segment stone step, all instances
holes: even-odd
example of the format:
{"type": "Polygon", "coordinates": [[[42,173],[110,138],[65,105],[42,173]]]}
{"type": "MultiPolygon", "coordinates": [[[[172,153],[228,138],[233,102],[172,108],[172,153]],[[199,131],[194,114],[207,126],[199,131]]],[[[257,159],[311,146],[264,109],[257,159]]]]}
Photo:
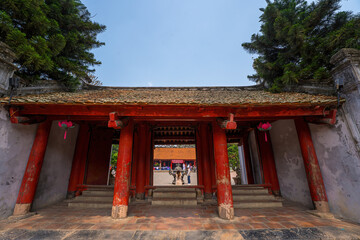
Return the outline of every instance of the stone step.
{"type": "Polygon", "coordinates": [[[105,190],[112,191],[114,190],[114,186],[100,185],[87,185],[87,190],[105,190]]]}
{"type": "Polygon", "coordinates": [[[188,191],[183,192],[173,191],[175,192],[165,191],[166,192],[160,191],[154,191],[153,193],[153,197],[156,198],[192,198],[196,199],[196,193],[195,191],[191,192],[186,192],[188,191]]]}
{"type": "Polygon", "coordinates": [[[191,198],[181,198],[183,199],[175,198],[153,198],[152,201],[152,205],[159,206],[197,206],[197,199],[191,198]]]}
{"type": "Polygon", "coordinates": [[[243,201],[239,202],[234,202],[234,208],[267,208],[278,207],[282,207],[282,202],[280,201],[243,201]]]}
{"type": "Polygon", "coordinates": [[[256,184],[247,184],[243,185],[232,185],[232,186],[233,189],[238,188],[236,189],[243,188],[266,188],[262,185],[256,184]]]}
{"type": "Polygon", "coordinates": [[[89,191],[90,190],[87,190],[82,192],[82,196],[113,196],[114,192],[113,194],[113,191],[103,191],[95,190],[97,191],[93,190],[89,191]]]}
{"type": "Polygon", "coordinates": [[[109,202],[82,202],[78,201],[80,202],[70,202],[68,203],[68,207],[85,208],[112,208],[112,202],[108,203],[109,202]]]}
{"type": "Polygon", "coordinates": [[[196,192],[195,189],[195,188],[178,187],[175,186],[173,187],[159,187],[155,189],[154,188],[154,192],[196,192]]]}
{"type": "Polygon", "coordinates": [[[275,196],[268,194],[241,194],[239,195],[233,195],[233,200],[234,202],[239,201],[257,201],[266,200],[273,201],[275,200],[275,196]]]}
{"type": "Polygon", "coordinates": [[[246,194],[244,195],[255,194],[269,194],[268,190],[264,188],[245,188],[243,189],[232,189],[233,196],[234,195],[239,195],[246,194]]]}
{"type": "Polygon", "coordinates": [[[102,196],[98,195],[100,196],[79,196],[72,200],[75,202],[108,202],[112,203],[113,199],[113,196],[102,196]]]}

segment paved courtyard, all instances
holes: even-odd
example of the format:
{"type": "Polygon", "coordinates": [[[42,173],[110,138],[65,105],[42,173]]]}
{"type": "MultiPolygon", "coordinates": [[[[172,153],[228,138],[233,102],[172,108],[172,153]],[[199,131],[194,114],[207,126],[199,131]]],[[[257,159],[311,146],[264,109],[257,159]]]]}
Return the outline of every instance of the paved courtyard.
{"type": "Polygon", "coordinates": [[[230,221],[219,219],[216,212],[216,206],[200,206],[195,208],[157,207],[152,206],[147,203],[133,203],[129,208],[129,217],[125,219],[114,220],[110,216],[111,209],[79,209],[69,208],[62,203],[38,211],[36,215],[20,220],[0,220],[0,239],[125,239],[187,239],[191,240],[204,239],[360,239],[360,226],[335,219],[330,220],[317,217],[298,207],[291,206],[280,208],[256,209],[235,209],[235,219],[230,221]]]}
{"type": "MultiPolygon", "coordinates": [[[[168,171],[154,171],[154,185],[157,186],[161,186],[172,185],[173,177],[170,175],[169,175],[168,171]]],[[[197,185],[197,173],[195,172],[191,172],[191,184],[189,185],[197,185]]],[[[235,185],[234,179],[232,178],[236,177],[236,172],[231,170],[230,169],[231,183],[233,185],[235,185]]],[[[184,180],[185,184],[188,184],[188,180],[187,176],[184,176],[184,180]]]]}
{"type": "MultiPolygon", "coordinates": [[[[168,171],[154,171],[153,182],[154,180],[154,186],[172,186],[173,177],[170,175],[168,171]]],[[[197,185],[197,173],[192,171],[190,176],[191,178],[191,184],[189,185],[197,185]]],[[[184,176],[184,181],[187,186],[188,184],[188,180],[187,176],[188,175],[184,176]]]]}

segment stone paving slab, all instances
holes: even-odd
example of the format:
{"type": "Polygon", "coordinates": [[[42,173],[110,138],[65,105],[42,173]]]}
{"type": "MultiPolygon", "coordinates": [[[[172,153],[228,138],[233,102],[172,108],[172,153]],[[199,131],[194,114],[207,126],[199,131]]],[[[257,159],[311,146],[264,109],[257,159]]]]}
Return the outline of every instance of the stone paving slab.
{"type": "Polygon", "coordinates": [[[262,239],[266,240],[289,239],[304,239],[308,240],[315,239],[360,239],[360,235],[343,231],[337,228],[293,228],[291,229],[270,229],[248,230],[234,230],[202,231],[197,230],[193,231],[168,231],[164,230],[160,231],[140,231],[142,230],[130,231],[102,230],[76,230],[72,231],[56,230],[32,230],[16,229],[10,230],[0,233],[0,240],[24,240],[37,239],[66,240],[108,239],[130,239],[134,240],[157,239],[202,240],[205,239],[230,239],[234,240],[239,239],[262,239]]]}
{"type": "Polygon", "coordinates": [[[232,221],[219,219],[215,206],[179,207],[154,207],[147,203],[138,203],[129,206],[129,217],[125,219],[114,219],[110,218],[111,209],[92,209],[70,208],[60,204],[39,210],[36,215],[32,215],[25,219],[8,219],[0,221],[0,239],[134,239],[187,239],[191,240],[204,239],[360,239],[360,225],[346,222],[335,219],[323,219],[308,213],[306,210],[294,206],[278,208],[248,209],[235,209],[235,217],[232,221]]]}

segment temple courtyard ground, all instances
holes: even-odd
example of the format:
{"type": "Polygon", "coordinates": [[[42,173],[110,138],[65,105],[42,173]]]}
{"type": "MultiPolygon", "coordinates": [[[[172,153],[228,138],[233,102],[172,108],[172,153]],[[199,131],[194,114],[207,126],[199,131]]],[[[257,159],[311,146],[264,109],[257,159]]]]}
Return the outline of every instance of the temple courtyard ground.
{"type": "Polygon", "coordinates": [[[229,221],[220,219],[217,214],[216,207],[210,204],[193,208],[177,207],[152,206],[148,203],[134,202],[129,207],[129,217],[125,219],[119,219],[115,220],[110,217],[111,209],[90,209],[68,208],[64,202],[39,210],[36,214],[24,219],[7,219],[0,221],[0,239],[121,239],[187,239],[191,240],[204,239],[360,239],[360,225],[347,222],[336,219],[324,219],[313,215],[301,207],[290,204],[286,204],[281,208],[247,209],[235,209],[235,219],[229,221]]]}

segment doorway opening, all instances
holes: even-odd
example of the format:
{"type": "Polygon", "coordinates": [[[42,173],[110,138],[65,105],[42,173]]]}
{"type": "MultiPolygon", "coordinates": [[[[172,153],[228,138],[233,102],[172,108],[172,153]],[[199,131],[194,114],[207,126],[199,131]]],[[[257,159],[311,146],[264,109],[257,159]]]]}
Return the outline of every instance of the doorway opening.
{"type": "Polygon", "coordinates": [[[179,174],[183,181],[181,185],[197,185],[197,178],[196,155],[196,150],[195,145],[191,144],[184,144],[178,145],[155,145],[154,147],[153,182],[154,186],[167,186],[178,185],[174,179],[173,174],[179,174]]]}
{"type": "Polygon", "coordinates": [[[113,185],[115,184],[115,180],[116,172],[117,163],[118,153],[119,145],[118,143],[116,144],[112,144],[111,149],[111,151],[109,163],[108,178],[107,185],[113,185]]]}

